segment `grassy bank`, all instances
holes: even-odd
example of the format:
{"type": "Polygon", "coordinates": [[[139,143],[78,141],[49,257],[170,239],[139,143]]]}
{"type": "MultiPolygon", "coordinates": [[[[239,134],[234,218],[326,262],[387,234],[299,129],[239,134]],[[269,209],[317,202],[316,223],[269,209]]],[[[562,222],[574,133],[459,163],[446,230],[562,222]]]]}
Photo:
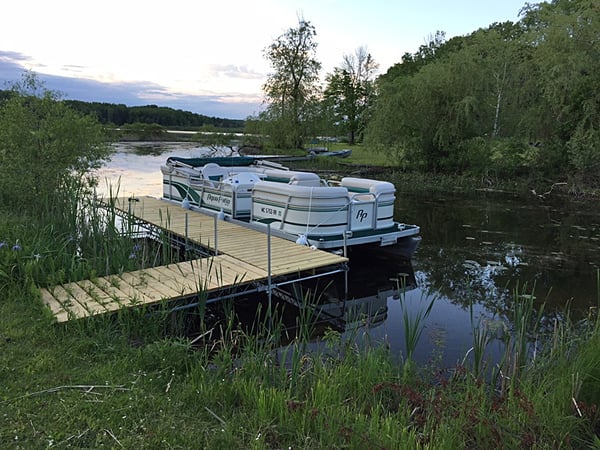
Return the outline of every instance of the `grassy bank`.
{"type": "Polygon", "coordinates": [[[343,159],[335,158],[318,158],[303,162],[289,163],[290,167],[309,170],[318,170],[326,173],[381,178],[388,179],[394,183],[399,191],[414,191],[471,193],[479,191],[500,192],[543,200],[553,197],[588,198],[597,198],[600,194],[597,189],[588,185],[581,180],[570,178],[544,179],[539,177],[534,173],[524,173],[505,176],[490,174],[483,176],[478,176],[466,173],[462,174],[455,173],[451,174],[440,173],[436,174],[400,170],[388,156],[362,144],[357,144],[352,146],[342,143],[328,143],[327,148],[331,151],[351,148],[352,154],[348,157],[343,159]]]}
{"type": "MultiPolygon", "coordinates": [[[[113,214],[100,214],[92,200],[75,207],[77,197],[65,195],[60,208],[51,208],[41,217],[32,213],[3,211],[0,221],[0,407],[0,442],[3,448],[258,448],[299,448],[303,449],[356,448],[390,449],[400,448],[600,448],[597,405],[600,400],[600,323],[593,310],[586,321],[571,324],[566,313],[562,322],[544,323],[530,297],[514,295],[509,329],[504,337],[506,351],[503,360],[493,366],[479,359],[492,334],[483,325],[473,324],[473,356],[457,367],[417,367],[407,354],[401,363],[394,362],[384,347],[370,348],[367,334],[348,339],[333,330],[326,331],[319,351],[307,352],[311,328],[309,317],[299,316],[301,334],[285,338],[292,343],[281,347],[283,329],[277,325],[271,330],[259,319],[252,332],[239,329],[233,308],[224,307],[219,320],[204,320],[198,329],[213,338],[193,339],[188,336],[186,323],[202,321],[204,309],[170,314],[169,309],[133,310],[57,326],[41,303],[39,287],[143,267],[177,258],[178,254],[144,247],[116,228],[113,214]],[[536,343],[535,358],[530,345],[536,343]]],[[[420,323],[415,318],[405,317],[406,341],[418,340],[420,323]]]]}

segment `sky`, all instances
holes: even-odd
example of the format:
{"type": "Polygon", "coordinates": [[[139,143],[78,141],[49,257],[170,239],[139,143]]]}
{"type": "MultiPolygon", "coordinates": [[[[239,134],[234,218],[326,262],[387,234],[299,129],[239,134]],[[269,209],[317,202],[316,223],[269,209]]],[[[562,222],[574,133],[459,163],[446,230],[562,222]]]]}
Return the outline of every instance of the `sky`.
{"type": "Polygon", "coordinates": [[[300,18],[309,21],[316,29],[317,58],[322,64],[322,77],[340,65],[344,55],[352,54],[360,47],[365,47],[379,65],[379,74],[400,61],[403,54],[416,52],[435,31],[444,31],[447,38],[468,34],[496,22],[517,21],[525,0],[211,0],[30,0],[5,2],[2,6],[2,24],[0,28],[0,90],[19,79],[24,71],[34,71],[49,89],[59,91],[67,99],[125,104],[129,106],[154,104],[216,117],[244,119],[261,111],[263,98],[262,87],[271,70],[263,50],[289,29],[297,27],[300,18]]]}

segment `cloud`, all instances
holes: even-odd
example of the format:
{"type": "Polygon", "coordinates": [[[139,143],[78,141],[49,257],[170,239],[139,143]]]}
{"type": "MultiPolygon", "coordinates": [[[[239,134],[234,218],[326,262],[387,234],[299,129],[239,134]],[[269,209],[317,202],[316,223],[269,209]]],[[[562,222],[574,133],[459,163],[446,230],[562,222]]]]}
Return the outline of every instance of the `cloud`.
{"type": "Polygon", "coordinates": [[[15,62],[20,61],[30,61],[30,58],[23,54],[18,52],[10,51],[6,51],[0,50],[0,60],[13,61],[15,62]]]}
{"type": "Polygon", "coordinates": [[[7,82],[13,82],[18,80],[23,72],[26,68],[26,64],[31,61],[27,56],[17,52],[5,51],[0,50],[0,81],[7,82]]]}
{"type": "MultiPolygon", "coordinates": [[[[82,67],[69,65],[68,71],[74,74],[74,77],[51,75],[35,71],[38,77],[44,84],[47,89],[60,92],[67,99],[91,102],[101,102],[139,106],[151,104],[179,109],[209,116],[236,119],[244,119],[258,112],[260,107],[261,99],[257,96],[235,93],[212,93],[190,94],[182,92],[174,92],[159,84],[147,81],[124,82],[120,81],[105,82],[76,76],[82,67]]],[[[0,82],[6,89],[12,83],[19,80],[25,71],[30,70],[31,60],[28,56],[18,52],[0,51],[0,82]]],[[[228,76],[242,78],[257,78],[261,76],[244,67],[231,65],[233,66],[217,66],[221,74],[228,76]]]]}
{"type": "Polygon", "coordinates": [[[231,64],[225,65],[220,65],[214,64],[210,66],[210,70],[213,75],[217,76],[222,75],[231,78],[235,79],[254,80],[260,80],[264,79],[265,75],[261,73],[254,71],[250,69],[246,66],[240,66],[231,64]]]}

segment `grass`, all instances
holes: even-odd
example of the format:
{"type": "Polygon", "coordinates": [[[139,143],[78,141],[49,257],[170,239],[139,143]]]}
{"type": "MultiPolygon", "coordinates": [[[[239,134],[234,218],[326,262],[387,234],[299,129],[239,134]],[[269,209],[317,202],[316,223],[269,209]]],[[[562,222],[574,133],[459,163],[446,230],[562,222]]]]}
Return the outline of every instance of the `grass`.
{"type": "Polygon", "coordinates": [[[338,143],[327,143],[327,148],[332,151],[350,148],[352,152],[350,156],[344,159],[336,158],[317,158],[302,162],[295,162],[286,164],[293,168],[311,170],[319,170],[337,175],[350,176],[356,175],[374,178],[382,178],[394,183],[399,192],[410,192],[419,191],[448,193],[453,192],[470,193],[478,191],[513,193],[530,198],[534,195],[541,200],[556,196],[587,196],[593,198],[598,197],[598,190],[574,179],[559,183],[555,180],[541,179],[536,173],[519,174],[508,174],[504,176],[476,175],[468,173],[437,173],[433,174],[416,170],[401,170],[396,163],[390,156],[362,143],[351,145],[339,141],[338,143]]]}
{"type": "Polygon", "coordinates": [[[399,192],[411,192],[420,191],[449,193],[453,192],[472,193],[478,190],[501,191],[516,193],[526,196],[531,196],[531,187],[528,180],[513,177],[509,180],[497,178],[480,177],[454,174],[450,175],[440,174],[433,176],[428,173],[400,170],[388,156],[363,144],[356,144],[352,146],[342,143],[331,143],[327,146],[330,151],[352,148],[352,155],[346,158],[314,158],[307,161],[302,161],[286,163],[291,169],[318,171],[324,173],[324,177],[357,176],[387,180],[393,183],[399,192]]]}
{"type": "MultiPolygon", "coordinates": [[[[309,315],[299,316],[300,332],[283,346],[282,320],[277,309],[270,314],[260,311],[253,330],[240,330],[231,304],[225,303],[219,320],[204,323],[203,331],[212,330],[212,339],[193,340],[185,334],[185,323],[207,316],[203,306],[177,313],[164,309],[138,309],[57,325],[42,306],[38,287],[151,265],[171,253],[134,249],[135,243],[112,226],[113,216],[74,206],[66,198],[67,212],[62,208],[39,219],[34,213],[5,211],[0,217],[0,362],[0,442],[3,448],[241,448],[374,448],[600,448],[597,405],[600,401],[600,322],[594,309],[587,320],[572,324],[566,311],[562,320],[540,329],[540,306],[522,292],[516,293],[508,317],[513,326],[505,337],[506,357],[495,368],[495,377],[489,380],[484,374],[483,348],[486,344],[485,329],[473,335],[478,360],[474,366],[459,365],[450,371],[410,366],[410,377],[405,376],[407,370],[382,347],[367,347],[330,329],[324,334],[320,351],[308,351],[313,329],[309,315]],[[533,359],[530,344],[539,343],[533,359]]],[[[408,341],[415,347],[431,306],[413,320],[406,314],[408,341]]]]}

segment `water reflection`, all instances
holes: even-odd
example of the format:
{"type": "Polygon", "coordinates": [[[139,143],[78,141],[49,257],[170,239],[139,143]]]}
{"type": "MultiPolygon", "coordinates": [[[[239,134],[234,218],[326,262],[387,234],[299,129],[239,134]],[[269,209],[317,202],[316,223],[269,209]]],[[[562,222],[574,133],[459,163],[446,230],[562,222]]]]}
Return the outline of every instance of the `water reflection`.
{"type": "Polygon", "coordinates": [[[518,199],[495,196],[451,198],[443,202],[428,202],[407,194],[402,201],[406,211],[424,219],[420,222],[424,239],[415,259],[415,267],[428,273],[431,287],[459,304],[466,304],[473,300],[492,306],[507,297],[516,289],[535,290],[536,296],[546,299],[552,308],[562,308],[572,298],[574,308],[583,311],[597,303],[596,271],[600,262],[600,216],[592,204],[578,203],[543,204],[537,201],[528,203],[518,199]]]}
{"type": "MultiPolygon", "coordinates": [[[[368,335],[370,341],[385,343],[396,357],[401,358],[406,352],[402,319],[403,307],[415,315],[435,299],[435,304],[426,322],[423,334],[415,354],[418,361],[425,364],[430,361],[449,367],[463,360],[473,345],[473,325],[484,324],[498,333],[488,347],[490,357],[495,358],[502,349],[501,330],[509,328],[510,312],[518,293],[535,294],[537,308],[545,301],[546,323],[560,316],[568,302],[578,314],[585,315],[590,307],[598,304],[597,270],[600,264],[600,215],[596,203],[589,202],[540,200],[532,195],[531,201],[507,195],[485,193],[475,196],[443,195],[425,195],[399,191],[396,206],[397,221],[420,224],[423,239],[411,263],[384,252],[359,252],[351,256],[347,313],[355,312],[354,319],[347,315],[347,332],[368,335]],[[398,289],[400,277],[406,282],[398,289]]],[[[169,155],[189,157],[206,155],[209,149],[181,143],[150,146],[131,143],[119,146],[110,163],[99,171],[100,187],[120,182],[120,195],[143,195],[160,196],[162,183],[160,167],[169,155]]],[[[328,285],[320,287],[329,300],[342,299],[345,280],[338,278],[328,285]]]]}
{"type": "Polygon", "coordinates": [[[321,311],[335,318],[342,317],[344,322],[342,325],[345,331],[351,331],[362,327],[370,329],[384,325],[389,317],[389,309],[391,302],[398,302],[411,291],[417,288],[414,270],[410,261],[392,253],[381,253],[369,247],[350,248],[350,262],[348,274],[339,274],[324,282],[319,280],[315,286],[311,286],[310,291],[319,293],[318,302],[323,305],[321,311]]]}
{"type": "Polygon", "coordinates": [[[105,196],[117,192],[119,196],[142,196],[146,195],[158,197],[162,194],[162,177],[160,168],[165,162],[168,156],[175,154],[191,157],[200,157],[209,154],[211,150],[193,143],[169,142],[125,142],[114,144],[114,151],[109,162],[97,171],[98,183],[98,194],[105,196]]]}

